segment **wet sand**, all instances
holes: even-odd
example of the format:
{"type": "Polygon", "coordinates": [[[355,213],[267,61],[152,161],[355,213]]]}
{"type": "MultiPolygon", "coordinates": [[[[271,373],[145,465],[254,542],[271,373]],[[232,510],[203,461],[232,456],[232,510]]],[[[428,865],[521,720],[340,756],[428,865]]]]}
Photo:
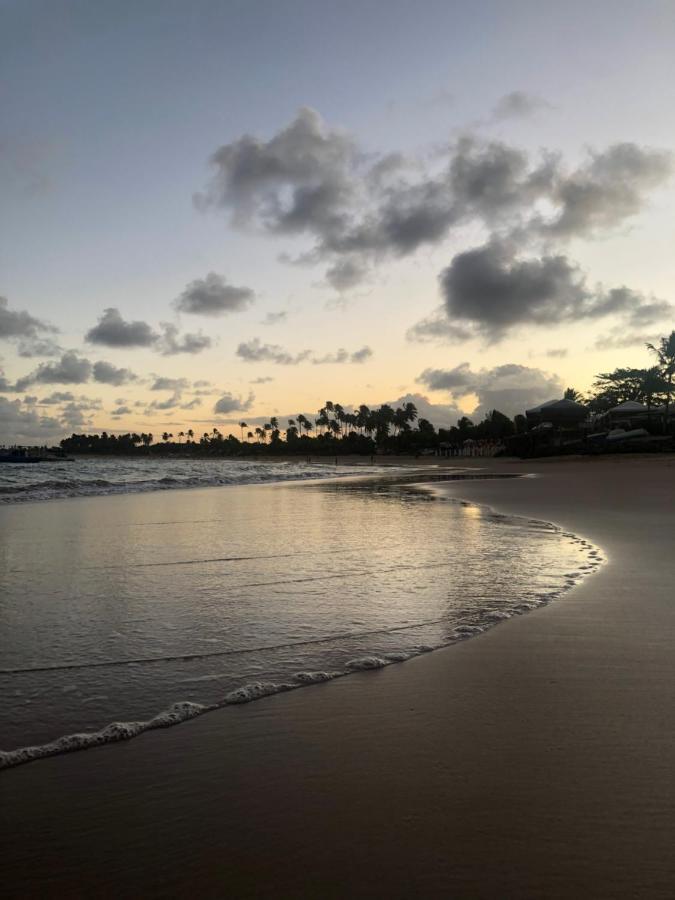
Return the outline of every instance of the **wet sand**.
{"type": "Polygon", "coordinates": [[[391,667],[214,713],[176,728],[146,734],[131,742],[41,761],[0,775],[0,821],[3,895],[7,897],[82,896],[318,897],[427,895],[466,898],[671,898],[675,892],[675,545],[675,460],[663,457],[549,461],[454,461],[511,473],[536,473],[534,478],[449,483],[433,490],[489,505],[500,511],[551,520],[599,545],[610,562],[555,604],[504,623],[471,641],[391,667]]]}

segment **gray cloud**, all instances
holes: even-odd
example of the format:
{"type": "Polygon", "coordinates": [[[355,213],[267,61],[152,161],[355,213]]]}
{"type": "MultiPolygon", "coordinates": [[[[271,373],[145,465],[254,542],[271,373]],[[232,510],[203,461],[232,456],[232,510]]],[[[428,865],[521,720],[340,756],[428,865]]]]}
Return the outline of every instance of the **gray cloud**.
{"type": "Polygon", "coordinates": [[[493,109],[492,116],[495,121],[517,118],[527,118],[542,110],[550,109],[552,105],[539,96],[520,90],[516,90],[505,95],[500,98],[493,109]]]}
{"type": "Polygon", "coordinates": [[[211,271],[204,279],[197,279],[189,283],[175,303],[176,309],[185,313],[208,316],[218,316],[231,312],[242,310],[253,302],[255,295],[251,289],[244,287],[238,287],[228,284],[225,278],[211,271]]]}
{"type": "Polygon", "coordinates": [[[26,409],[19,399],[11,400],[0,396],[0,431],[3,435],[3,439],[8,442],[41,441],[52,440],[61,433],[61,425],[56,418],[39,415],[34,409],[26,409]]]}
{"type": "Polygon", "coordinates": [[[471,328],[450,322],[443,307],[441,307],[429,316],[421,320],[409,328],[406,333],[406,337],[409,341],[423,343],[462,343],[476,336],[471,328]]]}
{"type": "Polygon", "coordinates": [[[568,354],[568,350],[564,348],[552,348],[546,351],[546,356],[550,358],[565,358],[568,354]]]}
{"type": "Polygon", "coordinates": [[[453,326],[470,329],[491,339],[499,339],[510,329],[519,325],[548,325],[620,314],[633,324],[664,318],[674,308],[665,301],[649,299],[625,286],[607,291],[597,287],[593,292],[587,287],[583,273],[563,255],[526,259],[517,258],[513,245],[493,241],[487,244],[456,255],[440,276],[441,290],[448,319],[453,326]]]}
{"type": "Polygon", "coordinates": [[[593,345],[593,349],[599,351],[619,349],[624,349],[638,346],[644,348],[646,343],[657,344],[660,336],[658,333],[649,333],[642,331],[637,331],[624,325],[620,325],[613,328],[608,332],[598,337],[593,345]]]}
{"type": "Polygon", "coordinates": [[[161,323],[162,334],[158,344],[161,353],[166,356],[186,353],[189,354],[196,354],[213,346],[213,340],[208,336],[201,332],[179,335],[178,329],[175,325],[168,323],[161,323]]]}
{"type": "Polygon", "coordinates": [[[0,339],[11,339],[15,338],[36,339],[43,333],[53,333],[57,330],[52,326],[32,316],[28,312],[9,309],[7,298],[0,296],[0,339]]]}
{"type": "Polygon", "coordinates": [[[99,361],[94,364],[93,369],[93,374],[94,380],[98,382],[117,386],[138,380],[136,376],[130,369],[117,367],[110,363],[103,361],[99,361]]]}
{"type": "Polygon", "coordinates": [[[56,341],[51,338],[39,337],[28,337],[19,341],[17,348],[18,355],[24,358],[47,357],[54,357],[63,353],[63,349],[56,341]]]}
{"type": "Polygon", "coordinates": [[[181,392],[176,392],[171,396],[161,401],[154,401],[148,405],[144,411],[146,415],[151,415],[156,411],[161,411],[175,408],[179,406],[181,401],[181,392]]]}
{"type": "Polygon", "coordinates": [[[91,410],[99,407],[84,403],[71,402],[62,407],[59,413],[60,420],[65,429],[76,431],[85,428],[91,427],[92,422],[92,418],[90,414],[91,410]]]}
{"type": "Polygon", "coordinates": [[[210,159],[215,173],[205,192],[194,197],[198,208],[218,207],[230,209],[234,225],[254,221],[273,231],[329,230],[340,223],[339,207],[346,201],[350,188],[348,173],[356,158],[356,149],[351,139],[339,132],[326,129],[320,117],[312,109],[302,108],[293,122],[268,141],[246,135],[218,149],[210,159]],[[285,204],[282,199],[282,192],[290,193],[290,200],[285,204]]]}
{"type": "Polygon", "coordinates": [[[184,378],[173,378],[162,376],[156,376],[150,388],[151,391],[165,391],[182,392],[190,387],[190,383],[188,379],[184,378]]]}
{"type": "Polygon", "coordinates": [[[125,321],[117,308],[107,308],[99,319],[98,324],[90,329],[85,336],[86,342],[112,347],[150,347],[157,341],[157,336],[148,323],[141,321],[125,321]]]}
{"type": "Polygon", "coordinates": [[[430,369],[423,371],[417,380],[432,390],[446,390],[455,398],[477,395],[478,403],[470,415],[476,419],[480,418],[495,408],[510,417],[522,412],[527,408],[562,395],[563,385],[557,376],[538,369],[515,364],[508,364],[473,372],[467,362],[448,370],[430,369]]]}
{"type": "Polygon", "coordinates": [[[454,403],[444,404],[433,403],[427,396],[419,393],[409,393],[392,400],[386,401],[392,408],[401,407],[410,402],[414,403],[418,412],[418,419],[425,419],[430,422],[437,428],[449,428],[456,424],[459,418],[465,415],[454,403]]]}
{"type": "Polygon", "coordinates": [[[77,356],[76,351],[69,351],[63,354],[59,362],[53,363],[42,363],[32,373],[17,380],[13,390],[21,392],[31,385],[41,383],[81,384],[88,381],[92,372],[92,366],[89,360],[77,356]]]}
{"type": "MultiPolygon", "coordinates": [[[[39,401],[39,405],[58,405],[62,403],[70,402],[75,400],[75,395],[71,392],[53,392],[53,393],[43,398],[39,401]]],[[[25,403],[28,398],[24,398],[25,403]]]]}
{"type": "Polygon", "coordinates": [[[111,412],[111,416],[114,418],[119,418],[123,416],[131,414],[131,410],[128,406],[120,405],[111,412]]]}
{"type": "Polygon", "coordinates": [[[247,342],[243,342],[238,345],[236,353],[240,358],[247,362],[269,362],[280,365],[295,365],[307,359],[309,355],[309,351],[303,351],[295,355],[290,354],[279,345],[269,344],[263,344],[257,337],[247,342]]]}
{"type": "Polygon", "coordinates": [[[272,382],[276,379],[270,376],[262,376],[255,379],[250,382],[252,384],[263,384],[272,382]]]}
{"type": "Polygon", "coordinates": [[[232,395],[231,393],[227,392],[215,403],[214,410],[214,414],[225,415],[237,411],[245,412],[251,409],[255,399],[255,395],[251,392],[246,399],[232,395]]]}
{"type": "Polygon", "coordinates": [[[261,324],[268,325],[274,325],[286,321],[288,317],[288,313],[285,311],[280,311],[276,312],[268,312],[265,317],[261,324]]]}
{"type": "Polygon", "coordinates": [[[665,181],[671,175],[673,168],[673,155],[665,151],[641,148],[631,142],[611,145],[605,152],[592,154],[588,162],[567,176],[558,178],[550,200],[561,210],[543,229],[544,233],[556,237],[584,236],[605,229],[611,229],[638,213],[645,203],[645,195],[665,181]]]}
{"type": "MultiPolygon", "coordinates": [[[[627,143],[614,145],[601,152],[590,152],[587,160],[570,172],[556,154],[542,154],[533,161],[526,152],[502,142],[462,137],[429,160],[388,153],[379,155],[361,151],[353,139],[326,126],[316,112],[305,109],[285,128],[266,141],[247,135],[218,149],[212,158],[214,178],[196,201],[201,208],[226,209],[234,226],[246,224],[269,234],[306,234],[313,244],[297,261],[327,264],[326,282],[342,292],[354,288],[383,257],[409,255],[423,246],[438,245],[458,228],[476,224],[500,230],[521,243],[561,241],[614,228],[641,210],[649,192],[664,182],[673,170],[671,154],[627,143]]],[[[520,91],[501,99],[496,111],[500,116],[529,113],[544,102],[520,91]]]]}
{"type": "Polygon", "coordinates": [[[368,270],[368,266],[356,257],[346,257],[338,260],[328,268],[325,274],[326,282],[332,287],[340,293],[348,291],[359,285],[363,281],[367,274],[368,270]]]}
{"type": "Polygon", "coordinates": [[[349,352],[343,348],[338,349],[336,352],[327,354],[322,357],[312,359],[313,365],[330,364],[361,364],[368,360],[373,354],[371,347],[365,346],[356,351],[349,352]]]}
{"type": "Polygon", "coordinates": [[[149,324],[143,321],[125,321],[117,308],[107,308],[95,326],[86,333],[85,340],[91,343],[117,348],[149,347],[157,350],[163,355],[172,355],[184,353],[195,354],[214,345],[212,339],[200,332],[180,335],[177,326],[170,323],[161,323],[161,333],[154,331],[149,324]]]}

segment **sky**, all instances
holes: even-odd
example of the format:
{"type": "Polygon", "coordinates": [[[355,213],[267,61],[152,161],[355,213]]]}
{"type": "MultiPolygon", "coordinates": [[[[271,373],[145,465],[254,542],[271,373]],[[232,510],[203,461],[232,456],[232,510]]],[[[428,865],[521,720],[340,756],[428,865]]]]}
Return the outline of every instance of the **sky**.
{"type": "Polygon", "coordinates": [[[494,407],[509,415],[560,395],[567,385],[587,392],[597,372],[651,364],[645,344],[674,329],[675,69],[675,6],[670,2],[517,2],[258,0],[133,0],[0,0],[0,443],[50,443],[74,431],[240,431],[235,425],[316,412],[328,398],[345,406],[411,400],[437,425],[449,425],[465,413],[477,420],[494,407]]]}

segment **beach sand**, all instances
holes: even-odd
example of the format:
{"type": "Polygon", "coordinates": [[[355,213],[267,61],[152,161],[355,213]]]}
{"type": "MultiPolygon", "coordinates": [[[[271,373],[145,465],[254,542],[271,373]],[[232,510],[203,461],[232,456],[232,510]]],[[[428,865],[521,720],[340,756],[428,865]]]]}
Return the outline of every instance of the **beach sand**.
{"type": "Polygon", "coordinates": [[[0,775],[0,837],[3,897],[223,897],[372,897],[445,896],[460,898],[672,898],[675,894],[675,461],[672,456],[550,461],[453,461],[511,473],[534,473],[533,478],[448,483],[433,490],[488,505],[499,511],[550,520],[596,543],[609,562],[554,604],[502,624],[479,637],[402,664],[216,712],[169,730],[150,732],[130,742],[48,759],[0,775]]]}

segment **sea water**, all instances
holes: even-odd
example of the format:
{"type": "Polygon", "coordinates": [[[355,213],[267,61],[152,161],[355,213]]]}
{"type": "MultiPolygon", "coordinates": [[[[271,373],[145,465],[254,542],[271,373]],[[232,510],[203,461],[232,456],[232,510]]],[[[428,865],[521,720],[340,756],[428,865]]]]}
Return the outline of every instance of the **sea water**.
{"type": "Polygon", "coordinates": [[[7,505],[0,508],[0,749],[0,767],[8,767],[49,755],[131,737],[148,729],[175,724],[210,710],[392,664],[476,636],[506,618],[523,614],[559,597],[600,564],[600,553],[588,542],[545,522],[501,516],[475,505],[441,501],[414,482],[418,475],[300,483],[236,484],[219,488],[144,493],[7,505]]]}

